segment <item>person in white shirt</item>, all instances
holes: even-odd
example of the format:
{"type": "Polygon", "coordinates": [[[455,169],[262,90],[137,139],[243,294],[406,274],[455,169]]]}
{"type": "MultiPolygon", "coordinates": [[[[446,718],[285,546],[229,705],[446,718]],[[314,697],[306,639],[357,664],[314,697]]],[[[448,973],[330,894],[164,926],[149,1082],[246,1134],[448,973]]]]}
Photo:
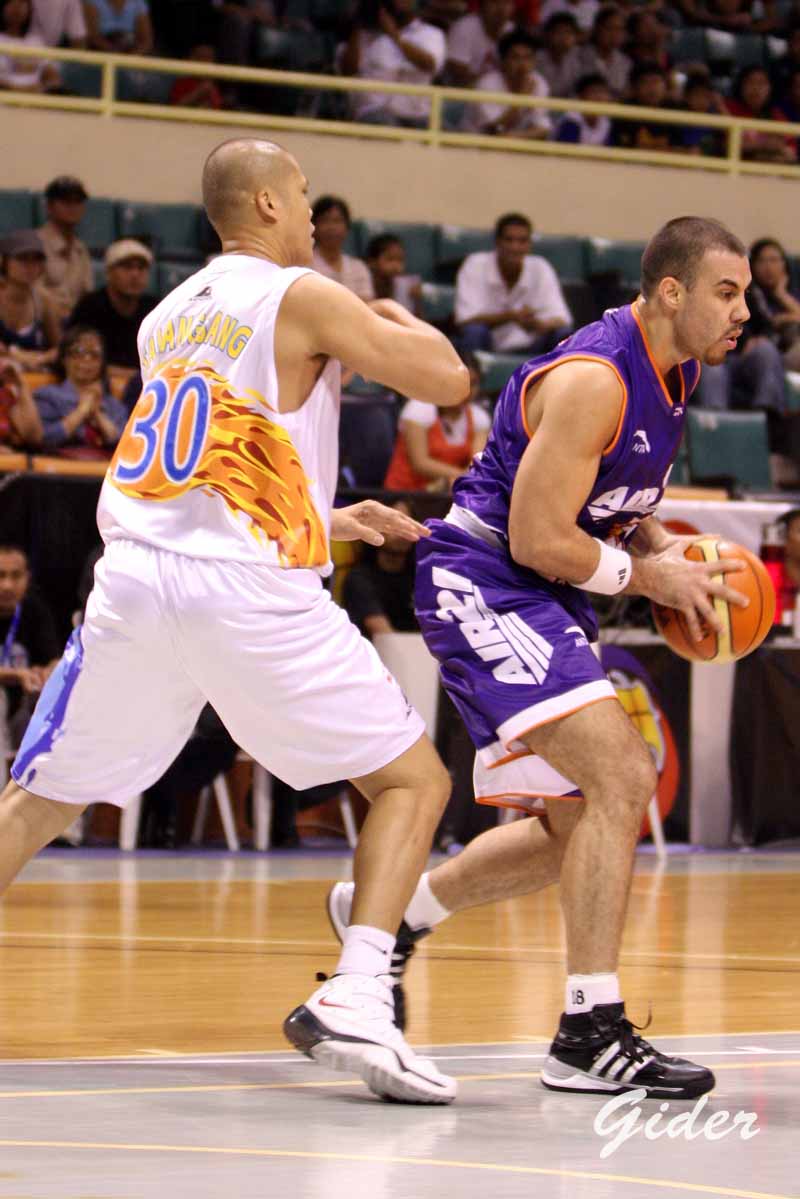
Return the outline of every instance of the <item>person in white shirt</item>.
{"type": "Polygon", "coordinates": [[[371,277],[375,299],[392,299],[413,314],[419,317],[421,306],[421,280],[419,276],[406,273],[406,260],[405,249],[401,239],[397,235],[390,233],[378,234],[370,240],[365,251],[365,258],[371,277]]]}
{"type": "Polygon", "coordinates": [[[33,0],[32,13],[32,29],[39,34],[46,45],[56,47],[65,42],[72,48],[84,48],[87,43],[87,27],[81,0],[33,0]]]}
{"type": "MultiPolygon", "coordinates": [[[[612,125],[609,117],[598,114],[591,115],[583,112],[567,112],[562,115],[557,124],[555,132],[555,140],[566,143],[590,145],[609,145],[611,140],[612,125]]],[[[601,103],[612,101],[612,94],[604,77],[598,73],[583,75],[578,81],[576,88],[576,95],[580,100],[601,103]]]]}
{"type": "Polygon", "coordinates": [[[535,67],[547,82],[551,95],[565,97],[573,94],[574,87],[581,74],[581,54],[578,46],[579,30],[576,20],[569,12],[553,14],[544,27],[544,47],[535,54],[535,67]]]}
{"type": "MultiPolygon", "coordinates": [[[[536,42],[529,34],[519,31],[512,31],[501,39],[498,47],[501,60],[501,71],[491,71],[480,78],[476,86],[479,91],[497,92],[546,98],[550,93],[546,81],[534,68],[536,42]]],[[[546,109],[508,106],[496,102],[468,103],[461,127],[466,131],[497,134],[511,137],[531,139],[546,139],[553,125],[546,109]]]]}
{"type": "Polygon", "coordinates": [[[497,352],[541,354],[549,351],[571,331],[572,318],[553,267],[544,258],[531,254],[532,226],[527,217],[518,213],[508,213],[498,220],[495,229],[495,250],[470,254],[463,263],[456,278],[455,321],[459,331],[457,340],[462,352],[490,349],[497,352]]]}
{"type": "Polygon", "coordinates": [[[351,224],[350,211],[345,201],[336,196],[326,195],[318,198],[313,205],[312,216],[314,235],[313,266],[317,272],[343,285],[367,303],[375,298],[369,270],[361,259],[344,253],[343,249],[351,224]]]}
{"type": "Polygon", "coordinates": [[[544,24],[556,13],[567,12],[574,16],[582,33],[588,33],[591,29],[596,15],[600,7],[599,0],[545,0],[540,10],[539,17],[540,24],[544,24]]]}
{"type": "Polygon", "coordinates": [[[447,74],[453,86],[472,87],[479,77],[492,70],[498,70],[500,65],[497,42],[500,37],[513,29],[512,17],[514,10],[513,0],[482,0],[477,13],[469,13],[458,20],[451,26],[447,39],[447,74]]]}
{"type": "MultiPolygon", "coordinates": [[[[54,90],[60,86],[61,76],[58,66],[43,60],[27,58],[16,58],[10,55],[0,54],[0,87],[14,90],[38,93],[54,90]]],[[[1,0],[0,5],[0,45],[45,46],[43,38],[32,26],[32,15],[31,0],[1,0]]]]}
{"type": "MultiPolygon", "coordinates": [[[[378,11],[377,19],[380,32],[376,35],[371,30],[366,37],[356,30],[340,62],[343,72],[357,75],[361,78],[413,84],[431,84],[444,67],[446,51],[445,33],[416,16],[416,0],[389,0],[378,11]]],[[[430,103],[425,97],[362,92],[354,95],[352,103],[352,119],[366,123],[399,125],[409,127],[426,127],[430,114],[430,103]]]]}
{"type": "Polygon", "coordinates": [[[599,73],[604,77],[614,98],[621,97],[627,90],[631,68],[631,58],[620,49],[626,39],[626,22],[624,14],[619,7],[609,4],[600,9],[595,20],[589,43],[581,48],[582,70],[586,73],[599,73]]]}

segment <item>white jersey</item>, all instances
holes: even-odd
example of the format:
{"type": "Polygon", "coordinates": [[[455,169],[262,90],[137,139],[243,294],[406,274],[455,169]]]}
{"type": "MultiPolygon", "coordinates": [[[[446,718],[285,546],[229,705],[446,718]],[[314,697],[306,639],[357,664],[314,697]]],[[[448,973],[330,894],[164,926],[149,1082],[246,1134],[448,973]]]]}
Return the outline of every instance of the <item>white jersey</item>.
{"type": "Polygon", "coordinates": [[[144,387],[109,467],[98,505],[98,524],[104,542],[128,538],[188,556],[330,572],[329,525],[338,472],[339,362],[329,361],[305,403],[295,412],[279,412],[274,340],[278,311],[286,289],[309,269],[279,267],[261,258],[232,254],[220,256],[175,289],[144,319],[137,339],[144,387]]]}

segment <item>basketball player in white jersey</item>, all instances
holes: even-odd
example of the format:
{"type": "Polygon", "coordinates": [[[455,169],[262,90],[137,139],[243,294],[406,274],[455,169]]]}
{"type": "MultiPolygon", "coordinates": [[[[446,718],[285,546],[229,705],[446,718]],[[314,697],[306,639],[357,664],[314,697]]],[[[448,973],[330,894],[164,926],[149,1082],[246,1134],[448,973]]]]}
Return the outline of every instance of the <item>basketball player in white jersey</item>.
{"type": "Polygon", "coordinates": [[[432,837],[449,792],[449,779],[416,714],[374,652],[323,588],[331,537],[380,543],[389,530],[414,540],[426,531],[405,516],[370,502],[332,511],[336,479],[340,363],[391,388],[441,406],[461,403],[469,390],[469,375],[445,337],[388,300],[369,307],[343,287],[311,271],[312,231],[307,181],[294,158],[274,143],[241,138],[218,145],[204,165],[203,192],[206,210],[222,241],[222,254],[171,293],[144,321],[138,337],[144,388],[106,475],[97,512],[105,547],[83,625],[74,633],[37,706],[0,803],[0,890],[5,889],[28,859],[69,825],[87,804],[102,800],[121,806],[160,777],[183,746],[206,700],[212,704],[241,748],[297,789],[349,777],[372,804],[356,856],[352,922],[335,975],[287,1019],[285,1029],[293,1044],[328,1067],[359,1072],[375,1094],[406,1102],[447,1103],[455,1096],[455,1082],[412,1051],[395,1025],[389,970],[397,928],[428,856],[432,837]]]}

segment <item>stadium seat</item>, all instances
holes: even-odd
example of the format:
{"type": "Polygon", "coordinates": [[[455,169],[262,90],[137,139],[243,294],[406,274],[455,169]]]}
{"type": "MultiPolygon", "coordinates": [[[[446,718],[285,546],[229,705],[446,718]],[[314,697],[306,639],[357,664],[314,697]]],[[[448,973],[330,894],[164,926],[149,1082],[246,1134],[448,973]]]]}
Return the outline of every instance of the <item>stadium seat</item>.
{"type": "Polygon", "coordinates": [[[258,63],[263,66],[278,69],[284,69],[301,72],[319,70],[328,63],[331,57],[330,40],[316,30],[299,31],[279,30],[262,26],[258,30],[256,46],[256,55],[258,63]]]}
{"type": "Polygon", "coordinates": [[[0,233],[6,233],[19,229],[30,228],[37,223],[34,214],[34,198],[31,192],[23,190],[2,190],[0,194],[0,233]]]}
{"type": "Polygon", "coordinates": [[[173,260],[197,262],[202,258],[200,222],[200,210],[196,205],[184,204],[129,203],[118,206],[119,236],[138,238],[150,245],[157,256],[173,260]]]}
{"type": "Polygon", "coordinates": [[[196,272],[198,264],[183,262],[160,261],[156,269],[156,285],[157,293],[161,298],[174,289],[196,272]]]}
{"type": "Polygon", "coordinates": [[[765,60],[765,49],[763,40],[759,34],[735,33],[710,28],[705,31],[707,50],[707,60],[716,74],[720,67],[738,70],[746,67],[763,65],[765,60]]]}
{"type": "Polygon", "coordinates": [[[638,289],[640,279],[641,259],[645,244],[609,240],[602,238],[590,238],[587,244],[587,272],[589,277],[600,275],[616,274],[624,285],[638,289]]]}
{"type": "Polygon", "coordinates": [[[175,76],[161,72],[141,71],[126,68],[116,71],[117,89],[116,100],[123,102],[144,103],[169,105],[170,95],[175,82],[175,76]]]}
{"type": "Polygon", "coordinates": [[[449,132],[461,132],[465,113],[467,111],[468,105],[462,101],[450,100],[444,100],[442,106],[442,125],[443,129],[449,132]]]}
{"type": "Polygon", "coordinates": [[[480,370],[482,390],[493,396],[498,394],[502,390],[512,373],[528,359],[528,355],[505,354],[476,351],[475,356],[480,370]]]}
{"type": "MultiPolygon", "coordinates": [[[[117,205],[115,201],[100,197],[90,197],[86,203],[85,215],[78,229],[78,235],[86,244],[92,254],[102,256],[107,246],[118,238],[117,205]]],[[[43,195],[38,195],[35,200],[35,215],[37,224],[42,224],[46,219],[46,203],[43,195]]]]}
{"type": "Polygon", "coordinates": [[[685,486],[690,484],[689,462],[687,440],[684,436],[679,446],[669,479],[670,486],[685,486]]]}
{"type": "Polygon", "coordinates": [[[545,236],[536,235],[533,242],[533,253],[545,258],[551,264],[562,281],[583,281],[587,273],[587,256],[585,240],[577,237],[545,236]]]}
{"type": "Polygon", "coordinates": [[[690,27],[675,30],[670,48],[672,57],[677,64],[688,63],[707,62],[708,52],[704,28],[690,27]]]}
{"type": "Polygon", "coordinates": [[[435,277],[437,282],[452,283],[459,267],[464,258],[471,253],[490,250],[495,246],[493,232],[488,229],[475,229],[449,225],[438,226],[435,242],[435,260],[436,264],[435,277]]]}
{"type": "Polygon", "coordinates": [[[422,309],[422,314],[425,320],[437,325],[443,325],[448,323],[452,317],[454,309],[455,288],[451,285],[424,282],[421,289],[422,309]]]}
{"type": "Polygon", "coordinates": [[[93,281],[93,285],[94,289],[99,289],[105,285],[105,268],[103,260],[98,258],[91,259],[91,266],[93,281]]]}
{"type": "Polygon", "coordinates": [[[788,412],[800,412],[800,372],[794,371],[787,371],[785,374],[785,382],[788,412]]]}
{"type": "Polygon", "coordinates": [[[102,72],[100,67],[78,62],[60,62],[63,90],[66,94],[86,97],[97,98],[101,95],[102,72]]]}
{"type": "Polygon", "coordinates": [[[362,253],[366,252],[367,245],[373,237],[390,232],[400,238],[405,248],[407,273],[417,275],[426,280],[432,279],[434,274],[436,229],[433,225],[388,221],[366,220],[361,222],[362,253]]]}
{"type": "Polygon", "coordinates": [[[762,412],[743,412],[713,411],[690,408],[687,413],[687,432],[690,475],[693,483],[722,482],[751,490],[770,490],[771,483],[766,413],[762,412]]]}

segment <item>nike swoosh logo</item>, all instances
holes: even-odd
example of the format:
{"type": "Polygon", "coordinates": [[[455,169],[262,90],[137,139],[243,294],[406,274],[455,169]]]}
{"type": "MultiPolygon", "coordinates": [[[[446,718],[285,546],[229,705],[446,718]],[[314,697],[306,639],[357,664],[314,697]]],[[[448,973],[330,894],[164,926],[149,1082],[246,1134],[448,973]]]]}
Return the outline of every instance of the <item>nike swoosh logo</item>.
{"type": "Polygon", "coordinates": [[[329,1002],[323,997],[318,1000],[320,1006],[328,1006],[333,1008],[337,1008],[348,1011],[352,1011],[352,1009],[345,1005],[334,1003],[329,1002]]]}

